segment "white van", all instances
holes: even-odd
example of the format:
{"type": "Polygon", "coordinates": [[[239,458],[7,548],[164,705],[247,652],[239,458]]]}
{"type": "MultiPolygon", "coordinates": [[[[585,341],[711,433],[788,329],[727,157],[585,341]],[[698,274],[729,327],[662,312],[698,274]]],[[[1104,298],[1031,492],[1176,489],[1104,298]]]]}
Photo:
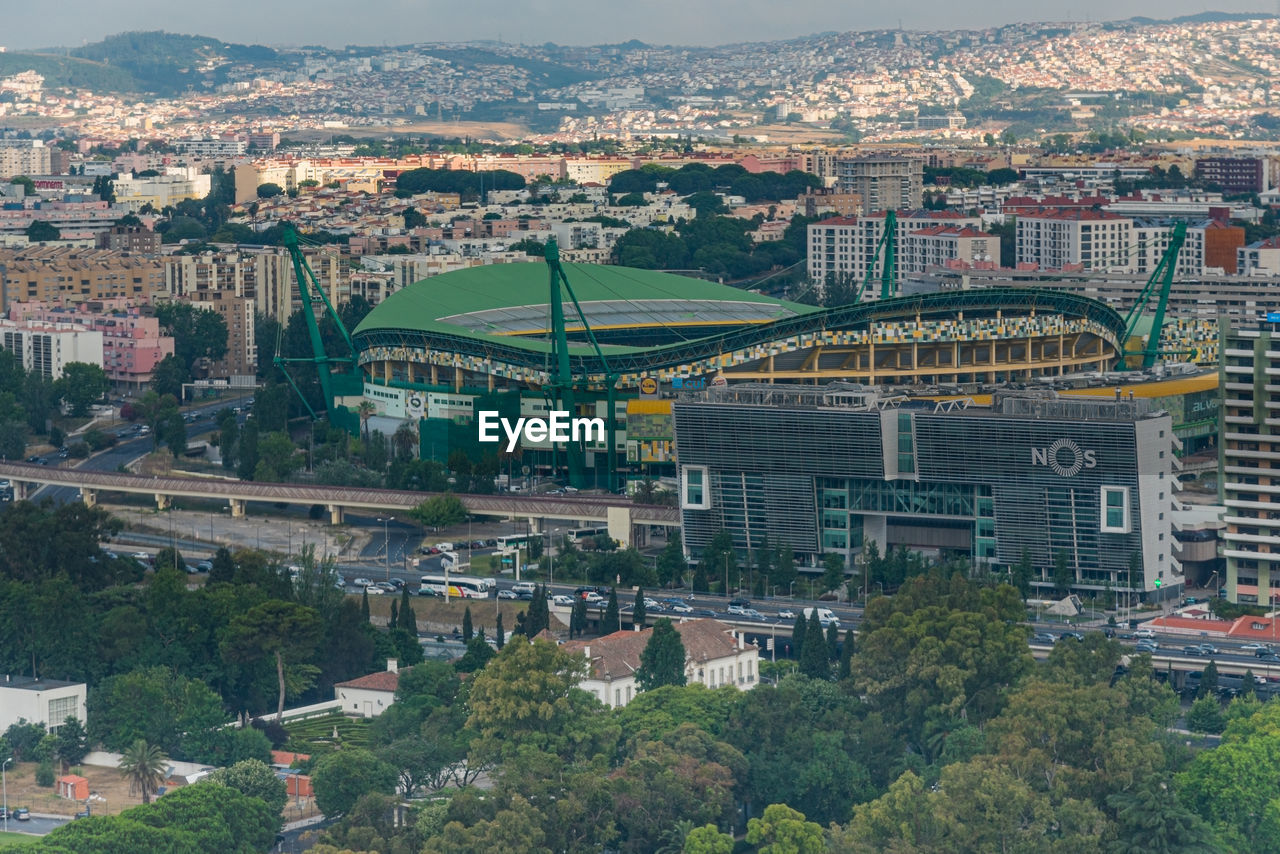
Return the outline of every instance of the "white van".
{"type": "Polygon", "coordinates": [[[435,543],[435,546],[442,552],[450,553],[455,551],[454,544],[447,542],[435,543]]]}
{"type": "Polygon", "coordinates": [[[530,581],[521,581],[515,583],[511,589],[518,594],[527,593],[531,595],[535,593],[537,587],[535,583],[530,581]]]}
{"type": "MultiPolygon", "coordinates": [[[[825,628],[832,624],[839,628],[840,622],[830,609],[823,608],[816,608],[820,624],[825,628]]],[[[814,608],[810,607],[803,610],[804,616],[806,620],[811,620],[814,608]]]]}

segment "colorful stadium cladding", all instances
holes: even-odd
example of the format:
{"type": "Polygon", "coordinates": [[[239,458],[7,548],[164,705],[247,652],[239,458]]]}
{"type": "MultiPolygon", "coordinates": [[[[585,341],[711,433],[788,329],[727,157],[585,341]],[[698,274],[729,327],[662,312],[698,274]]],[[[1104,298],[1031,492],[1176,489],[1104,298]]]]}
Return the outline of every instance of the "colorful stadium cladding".
{"type": "MultiPolygon", "coordinates": [[[[993,289],[909,296],[829,309],[791,303],[693,278],[613,266],[565,265],[582,309],[618,381],[617,444],[612,451],[649,474],[673,470],[670,398],[704,382],[826,382],[841,380],[888,386],[996,383],[1111,369],[1116,363],[1124,324],[1116,311],[1090,298],[1038,289],[993,289]],[[641,394],[645,380],[653,381],[658,394],[641,394]]],[[[542,393],[550,378],[550,325],[545,266],[533,263],[478,267],[434,277],[392,295],[362,322],[353,334],[365,380],[365,396],[387,417],[419,419],[423,454],[440,459],[459,447],[477,455],[492,451],[475,443],[477,410],[496,410],[508,417],[541,417],[552,407],[542,393]]],[[[582,317],[566,305],[571,364],[576,376],[586,376],[575,416],[608,417],[603,388],[604,367],[586,340],[582,317]]],[[[553,447],[522,442],[521,464],[546,471],[557,464],[553,447]]],[[[611,450],[597,441],[587,446],[590,460],[611,450]]]]}

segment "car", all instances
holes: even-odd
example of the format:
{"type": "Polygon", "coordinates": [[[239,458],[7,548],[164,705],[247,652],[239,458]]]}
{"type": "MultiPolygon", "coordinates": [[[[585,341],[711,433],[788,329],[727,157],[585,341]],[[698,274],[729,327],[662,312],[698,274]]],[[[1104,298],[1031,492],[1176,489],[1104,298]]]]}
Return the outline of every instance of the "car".
{"type": "Polygon", "coordinates": [[[731,608],[735,607],[744,608],[750,607],[751,603],[749,599],[739,597],[731,599],[728,603],[729,607],[731,608]]]}
{"type": "Polygon", "coordinates": [[[534,593],[529,592],[525,591],[518,591],[516,594],[518,600],[525,601],[531,601],[534,597],[534,593]]]}
{"type": "Polygon", "coordinates": [[[370,579],[365,577],[357,577],[352,581],[352,585],[359,588],[366,588],[372,586],[374,582],[370,579]]]}
{"type": "Polygon", "coordinates": [[[1260,650],[1270,650],[1271,648],[1269,644],[1254,642],[1241,645],[1240,650],[1243,652],[1256,652],[1260,650]]]}
{"type": "Polygon", "coordinates": [[[646,610],[658,612],[665,610],[663,605],[658,601],[648,597],[643,597],[643,603],[646,610]]]}
{"type": "Polygon", "coordinates": [[[537,586],[534,582],[528,581],[518,581],[512,586],[512,590],[518,594],[523,593],[528,593],[531,595],[536,591],[537,586]]]}
{"type": "Polygon", "coordinates": [[[519,598],[519,594],[515,591],[510,589],[503,589],[498,592],[497,598],[505,600],[515,600],[519,598]]]}
{"type": "Polygon", "coordinates": [[[20,807],[13,810],[11,817],[18,821],[30,821],[30,813],[28,807],[20,807]]]}
{"type": "Polygon", "coordinates": [[[1051,645],[1056,643],[1057,638],[1051,633],[1035,633],[1031,639],[1031,643],[1040,644],[1046,644],[1051,645]]]}
{"type": "Polygon", "coordinates": [[[1084,641],[1085,637],[1083,633],[1072,631],[1064,631],[1061,635],[1061,639],[1070,639],[1080,641],[1084,641]]]}
{"type": "Polygon", "coordinates": [[[687,614],[692,613],[693,608],[686,603],[677,600],[673,602],[669,600],[664,605],[665,609],[674,613],[687,614]]]}
{"type": "Polygon", "coordinates": [[[1198,646],[1202,655],[1216,655],[1220,653],[1217,647],[1208,643],[1203,643],[1198,646]]]}
{"type": "Polygon", "coordinates": [[[1261,659],[1274,654],[1273,650],[1268,647],[1263,647],[1255,650],[1255,656],[1261,659]]]}
{"type": "Polygon", "coordinates": [[[597,592],[593,591],[589,591],[581,595],[582,597],[588,605],[593,605],[602,604],[607,600],[597,592]]]}
{"type": "Polygon", "coordinates": [[[765,619],[764,615],[756,609],[752,608],[747,608],[742,610],[740,616],[755,620],[761,620],[765,619]]]}
{"type": "Polygon", "coordinates": [[[374,587],[388,593],[394,593],[398,592],[397,586],[388,581],[379,581],[374,584],[374,587]]]}
{"type": "Polygon", "coordinates": [[[1154,641],[1148,640],[1140,640],[1135,646],[1135,650],[1140,653],[1155,653],[1159,648],[1159,644],[1154,641]]]}
{"type": "Polygon", "coordinates": [[[690,612],[691,616],[699,617],[714,618],[718,616],[714,610],[708,609],[695,609],[690,612]]]}
{"type": "Polygon", "coordinates": [[[364,588],[364,593],[368,595],[385,595],[387,591],[375,585],[372,585],[364,588]]]}
{"type": "Polygon", "coordinates": [[[473,540],[469,545],[469,549],[475,550],[482,549],[486,547],[485,540],[473,540]]]}
{"type": "Polygon", "coordinates": [[[726,610],[727,614],[741,616],[746,614],[750,609],[743,605],[737,604],[729,604],[726,610]]]}
{"type": "Polygon", "coordinates": [[[144,563],[148,563],[152,560],[152,556],[150,554],[143,552],[136,552],[131,555],[132,558],[144,563]]]}
{"type": "Polygon", "coordinates": [[[565,594],[558,594],[552,597],[552,604],[564,607],[572,607],[574,604],[574,600],[572,596],[565,594]]]}
{"type": "Polygon", "coordinates": [[[497,547],[497,538],[487,538],[484,542],[484,547],[497,547]]]}
{"type": "Polygon", "coordinates": [[[91,815],[90,811],[87,809],[75,813],[74,819],[89,818],[91,815]]]}
{"type": "Polygon", "coordinates": [[[1185,646],[1182,650],[1183,654],[1193,656],[1199,656],[1204,654],[1200,646],[1185,646]]]}
{"type": "Polygon", "coordinates": [[[27,463],[39,463],[43,462],[42,458],[38,455],[34,455],[26,459],[27,463]]]}
{"type": "Polygon", "coordinates": [[[1142,629],[1138,629],[1133,633],[1135,638],[1144,639],[1153,639],[1156,637],[1155,632],[1151,629],[1144,628],[1142,629]]]}
{"type": "Polygon", "coordinates": [[[389,583],[398,591],[402,590],[405,585],[404,579],[398,578],[391,578],[388,583],[389,583]]]}
{"type": "Polygon", "coordinates": [[[1280,662],[1280,655],[1271,652],[1267,652],[1264,654],[1258,654],[1257,656],[1258,660],[1268,662],[1280,662]]]}
{"type": "Polygon", "coordinates": [[[780,619],[795,619],[796,615],[795,611],[790,608],[785,608],[778,611],[777,616],[780,619]]]}
{"type": "Polygon", "coordinates": [[[212,570],[214,564],[209,560],[204,560],[197,563],[196,567],[199,572],[208,572],[212,570]]]}

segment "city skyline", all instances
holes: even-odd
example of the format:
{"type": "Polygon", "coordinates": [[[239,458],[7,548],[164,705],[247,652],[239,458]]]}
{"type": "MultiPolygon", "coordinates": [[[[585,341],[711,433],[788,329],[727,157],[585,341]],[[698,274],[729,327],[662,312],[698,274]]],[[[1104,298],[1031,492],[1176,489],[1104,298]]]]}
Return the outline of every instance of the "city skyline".
{"type": "Polygon", "coordinates": [[[696,0],[692,3],[658,0],[646,4],[650,13],[626,23],[626,31],[618,31],[626,10],[617,0],[589,3],[579,0],[512,0],[500,20],[472,15],[469,9],[433,1],[381,0],[372,4],[374,12],[351,20],[342,7],[331,1],[304,5],[290,0],[264,7],[241,0],[232,0],[221,7],[224,14],[212,19],[197,10],[151,0],[131,3],[129,8],[104,11],[100,5],[82,0],[64,0],[45,6],[11,10],[6,17],[10,28],[0,43],[10,51],[79,46],[119,32],[156,29],[216,37],[233,42],[278,45],[322,44],[328,46],[495,40],[518,43],[603,44],[637,40],[656,44],[711,45],[793,38],[820,32],[902,28],[912,30],[978,29],[1024,22],[1122,20],[1137,16],[1164,19],[1210,11],[1265,14],[1254,0],[1222,0],[1211,5],[1187,0],[1122,0],[1112,3],[1084,0],[1061,7],[1057,14],[1004,0],[983,0],[962,7],[933,1],[906,7],[863,10],[830,0],[817,0],[800,10],[759,0],[696,0]],[[385,24],[391,20],[398,22],[390,31],[385,24]]]}

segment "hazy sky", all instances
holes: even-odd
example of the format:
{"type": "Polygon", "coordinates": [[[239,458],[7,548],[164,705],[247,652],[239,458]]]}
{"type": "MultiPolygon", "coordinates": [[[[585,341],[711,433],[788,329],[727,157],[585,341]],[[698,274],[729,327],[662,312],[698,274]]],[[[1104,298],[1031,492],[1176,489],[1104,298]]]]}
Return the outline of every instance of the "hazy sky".
{"type": "Polygon", "coordinates": [[[0,43],[11,50],[53,46],[75,46],[123,31],[161,29],[173,32],[207,35],[237,42],[276,45],[319,44],[400,44],[419,41],[457,41],[491,39],[525,43],[596,44],[636,39],[657,44],[717,44],[793,37],[816,32],[903,27],[910,29],[970,28],[1033,20],[1114,20],[1139,15],[1161,18],[1206,11],[1244,11],[1270,7],[1275,0],[1218,0],[1211,4],[1189,0],[1065,0],[1061,3],[1029,3],[1024,0],[918,0],[912,3],[888,3],[863,0],[806,0],[797,4],[776,0],[495,0],[486,4],[443,0],[217,0],[200,4],[173,0],[0,0],[5,26],[0,32],[0,43]]]}

